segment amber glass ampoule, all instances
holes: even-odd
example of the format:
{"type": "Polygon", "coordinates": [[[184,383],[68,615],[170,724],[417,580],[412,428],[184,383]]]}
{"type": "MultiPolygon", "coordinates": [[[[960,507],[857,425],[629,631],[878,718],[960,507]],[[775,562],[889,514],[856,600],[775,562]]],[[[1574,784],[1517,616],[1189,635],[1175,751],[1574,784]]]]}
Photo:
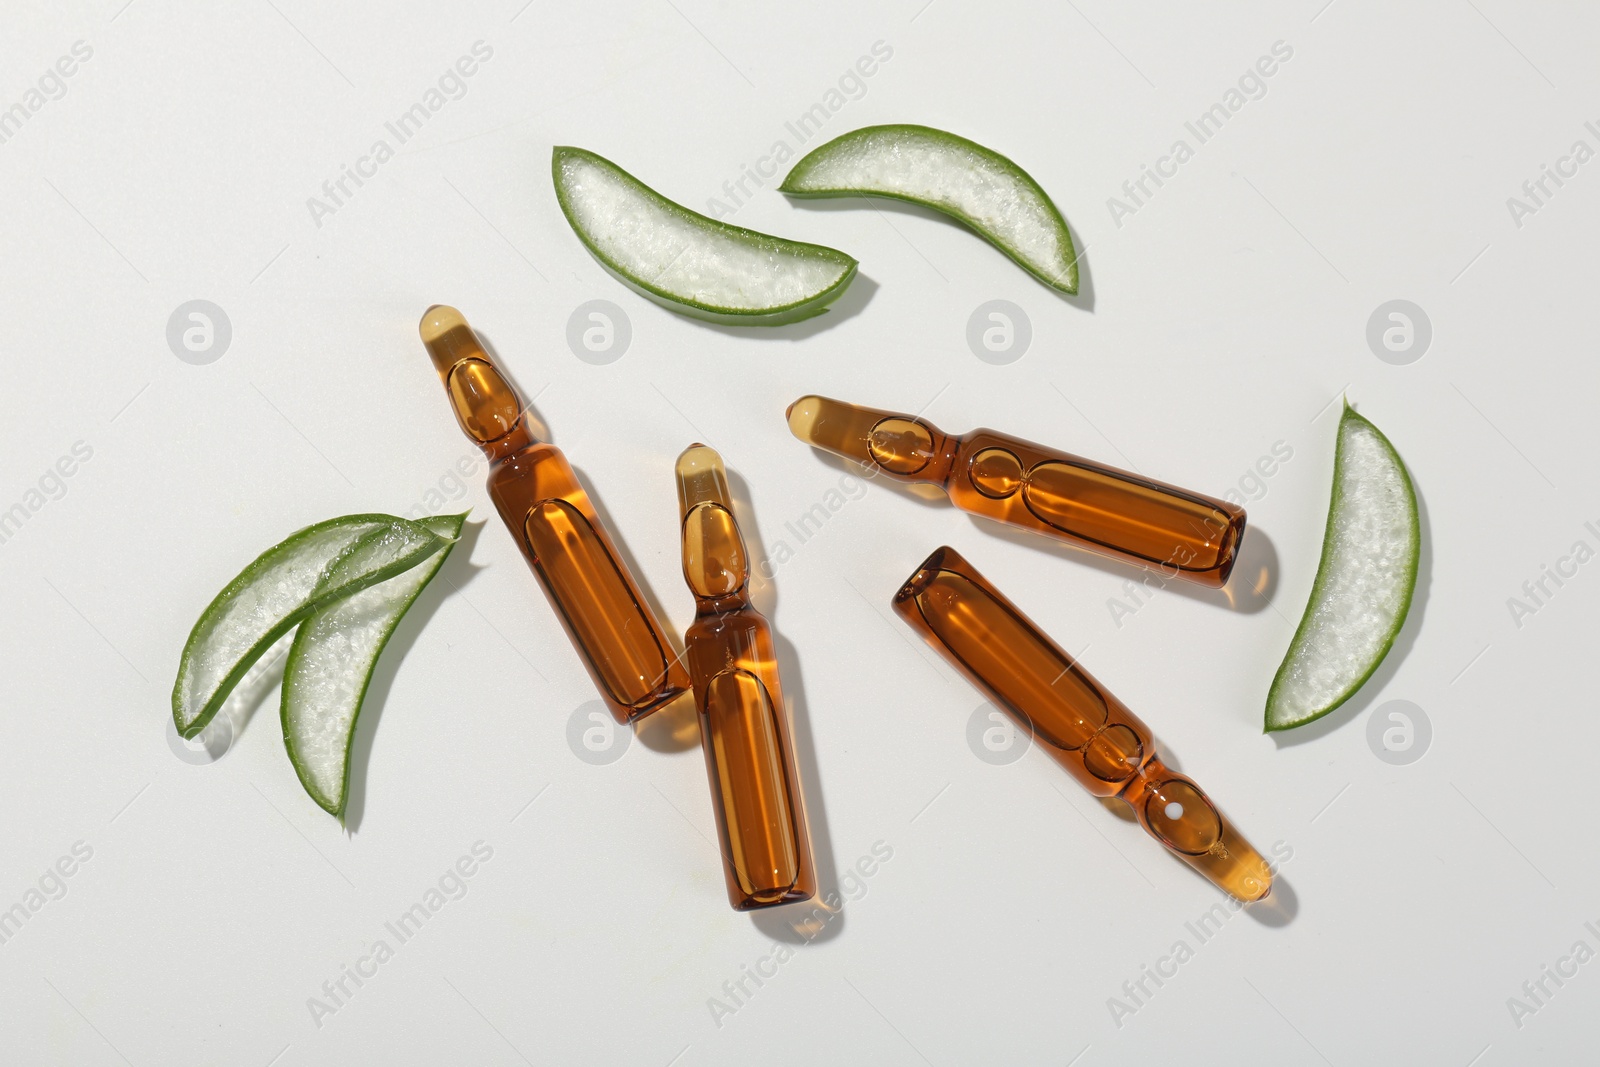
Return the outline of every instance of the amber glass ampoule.
{"type": "Polygon", "coordinates": [[[770,626],[749,599],[749,556],[732,510],[725,469],[717,451],[695,443],[678,458],[676,469],[682,524],[683,573],[696,602],[696,619],[685,633],[685,644],[717,819],[730,904],[739,911],[809,899],[816,891],[816,877],[770,626]]]}
{"type": "Polygon", "coordinates": [[[1156,755],[1150,730],[950,547],[940,547],[921,565],[894,596],[893,608],[940,653],[1030,731],[1039,744],[1096,797],[1118,797],[1128,803],[1147,832],[1223,890],[1246,903],[1268,895],[1273,877],[1263,858],[1237,833],[1192,779],[1168,769],[1156,755]]]}
{"type": "Polygon", "coordinates": [[[919,417],[877,410],[812,395],[797,400],[786,411],[790,429],[802,441],[846,457],[902,481],[937,484],[963,510],[1052,537],[1210,587],[1222,587],[1232,569],[1247,519],[1243,508],[985,428],[951,437],[919,417]]]}
{"type": "Polygon", "coordinates": [[[439,304],[426,311],[418,328],[462,429],[490,459],[489,494],[539,580],[611,712],[620,723],[628,723],[673,700],[688,688],[688,676],[561,450],[532,436],[521,399],[496,367],[459,311],[439,304]]]}

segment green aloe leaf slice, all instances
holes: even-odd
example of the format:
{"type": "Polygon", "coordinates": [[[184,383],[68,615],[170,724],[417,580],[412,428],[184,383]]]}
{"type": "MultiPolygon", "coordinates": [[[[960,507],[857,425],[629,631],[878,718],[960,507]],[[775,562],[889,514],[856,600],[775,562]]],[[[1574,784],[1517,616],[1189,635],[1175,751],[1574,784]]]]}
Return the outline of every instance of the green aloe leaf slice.
{"type": "Polygon", "coordinates": [[[1339,424],[1333,490],[1320,562],[1307,608],[1269,692],[1265,713],[1265,730],[1274,731],[1300,726],[1325,715],[1353,696],[1383,661],[1404,623],[1413,598],[1420,554],[1420,522],[1414,486],[1396,450],[1382,432],[1346,404],[1339,424]]]}
{"type": "Polygon", "coordinates": [[[387,514],[362,514],[328,520],[303,529],[261,555],[230,582],[205,609],[190,634],[182,654],[172,696],[174,722],[180,737],[193,738],[210,722],[227,697],[261,655],[294,626],[327,605],[411,568],[441,547],[442,540],[422,525],[387,514]],[[323,584],[324,573],[334,561],[358,548],[362,564],[342,572],[339,582],[323,584]]]}
{"type": "MultiPolygon", "coordinates": [[[[299,626],[287,657],[282,688],[281,717],[284,740],[291,761],[305,789],[316,803],[335,817],[343,818],[348,790],[351,742],[362,704],[378,659],[400,621],[441,567],[459,537],[466,514],[428,518],[419,522],[443,543],[432,554],[408,570],[322,608],[299,626]]],[[[349,553],[331,562],[319,585],[319,590],[340,586],[370,566],[368,555],[385,551],[368,537],[349,553]]]]}
{"type": "Polygon", "coordinates": [[[552,159],[553,182],[561,209],[580,240],[608,271],[648,298],[680,313],[728,325],[779,325],[818,315],[843,293],[857,273],[857,260],[833,248],[784,239],[716,221],[663,197],[608,160],[584,149],[556,146],[552,159]]]}
{"type": "Polygon", "coordinates": [[[972,228],[1046,285],[1069,294],[1076,294],[1079,280],[1078,257],[1065,219],[1038,182],[1009,158],[958,135],[920,125],[898,124],[865,127],[845,134],[814,149],[795,164],[779,188],[781,192],[796,197],[878,196],[916,203],[944,213],[972,228]]]}

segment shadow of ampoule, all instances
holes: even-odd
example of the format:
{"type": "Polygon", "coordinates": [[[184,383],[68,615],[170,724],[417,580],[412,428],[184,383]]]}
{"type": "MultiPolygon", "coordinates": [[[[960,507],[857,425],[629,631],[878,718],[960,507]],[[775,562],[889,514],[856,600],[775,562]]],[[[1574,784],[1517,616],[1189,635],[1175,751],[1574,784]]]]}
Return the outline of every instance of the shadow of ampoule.
{"type": "Polygon", "coordinates": [[[803,680],[796,647],[775,630],[774,641],[789,714],[795,762],[800,783],[803,811],[811,842],[818,894],[812,900],[775,908],[759,909],[751,914],[753,925],[768,937],[796,945],[831,941],[843,932],[845,918],[842,906],[828,906],[826,900],[841,901],[839,880],[803,680]]]}
{"type": "Polygon", "coordinates": [[[1264,897],[1248,903],[1239,902],[1213,883],[1202,873],[1187,863],[1179,856],[1163,848],[1169,859],[1180,866],[1197,880],[1229,902],[1226,906],[1232,906],[1263,926],[1278,928],[1286,927],[1295,920],[1299,912],[1299,897],[1280,869],[1272,869],[1272,881],[1269,893],[1264,897]]]}
{"type": "Polygon", "coordinates": [[[939,487],[926,483],[906,483],[884,475],[878,470],[826,450],[797,441],[803,447],[809,447],[815,457],[826,465],[875,487],[882,486],[906,500],[926,507],[939,508],[953,508],[948,497],[939,487]]]}
{"type": "Polygon", "coordinates": [[[443,602],[473,580],[486,567],[470,563],[472,550],[486,523],[481,521],[464,523],[459,539],[444,564],[402,617],[384,648],[373,671],[354,729],[350,749],[350,765],[344,821],[346,832],[354,832],[359,828],[364,812],[368,773],[378,725],[401,665],[426,625],[443,602]]]}
{"type": "Polygon", "coordinates": [[[511,386],[523,407],[522,414],[529,430],[536,441],[550,442],[550,428],[534,408],[532,402],[539,393],[530,393],[518,378],[514,370],[500,353],[488,334],[474,327],[473,332],[482,346],[484,351],[501,375],[511,386]]]}
{"type": "Polygon", "coordinates": [[[1278,928],[1286,927],[1295,920],[1299,912],[1299,899],[1291,884],[1279,873],[1274,876],[1271,892],[1262,899],[1244,906],[1243,910],[1250,918],[1267,927],[1278,928]]]}
{"type": "Polygon", "coordinates": [[[1105,556],[1093,551],[980,516],[968,516],[985,533],[1018,546],[1035,549],[1121,579],[1127,606],[1135,611],[1154,595],[1173,594],[1240,614],[1254,614],[1268,607],[1277,588],[1280,566],[1276,547],[1268,535],[1257,526],[1247,526],[1229,582],[1218,590],[1172,575],[1171,569],[1148,567],[1105,556]]]}
{"type": "MultiPolygon", "coordinates": [[[[914,218],[960,230],[972,240],[985,246],[992,255],[1002,256],[1006,255],[962,222],[944,213],[922,205],[892,198],[855,195],[835,198],[793,198],[792,204],[807,211],[834,212],[874,210],[888,223],[887,216],[892,215],[914,218]]],[[[1085,246],[1080,235],[1067,223],[1077,257],[1079,276],[1077,294],[1068,294],[1029,277],[1040,289],[1085,312],[1093,312],[1095,301],[1094,282],[1089,262],[1083,254],[1085,246]]],[[[911,243],[915,239],[902,233],[901,237],[911,243]]]]}
{"type": "Polygon", "coordinates": [[[1290,730],[1271,732],[1270,736],[1279,748],[1293,747],[1326,736],[1366,711],[1387,686],[1411,651],[1421,627],[1430,591],[1433,562],[1431,523],[1423,494],[1412,471],[1412,479],[1417,498],[1420,538],[1417,577],[1412,600],[1406,619],[1382,663],[1350,699],[1318,720],[1290,730]]]}
{"type": "Polygon", "coordinates": [[[700,726],[691,688],[674,700],[634,723],[635,738],[652,751],[668,754],[698,749],[701,742],[700,726]]]}
{"type": "Polygon", "coordinates": [[[740,530],[745,540],[747,557],[751,561],[750,592],[752,602],[756,609],[770,620],[778,609],[779,596],[774,574],[765,574],[759,563],[769,560],[759,518],[756,512],[748,483],[737,470],[729,468],[726,472],[730,492],[740,530]]]}
{"type": "MultiPolygon", "coordinates": [[[[1228,583],[1216,590],[1173,575],[1172,570],[1126,562],[1052,537],[1015,527],[984,516],[966,514],[969,521],[987,535],[1121,578],[1128,606],[1135,611],[1157,593],[1171,593],[1234,612],[1251,615],[1267,608],[1276,594],[1281,567],[1275,545],[1266,532],[1256,525],[1247,525],[1228,583]]],[[[906,483],[881,475],[871,468],[814,446],[812,452],[824,464],[864,481],[873,488],[884,487],[905,500],[929,508],[954,508],[947,495],[936,486],[924,483],[906,483]]]]}
{"type": "MultiPolygon", "coordinates": [[[[751,600],[772,626],[774,644],[789,723],[803,813],[811,843],[818,890],[814,900],[773,908],[759,909],[751,913],[752,923],[766,936],[789,943],[800,944],[831,940],[843,932],[844,916],[842,908],[829,908],[823,901],[838,898],[839,882],[798,651],[777,627],[776,619],[779,597],[776,580],[753,567],[751,600]]],[[[734,469],[728,469],[729,488],[749,559],[756,561],[769,559],[748,482],[734,469]]]]}
{"type": "MultiPolygon", "coordinates": [[[[1288,925],[1298,912],[1298,898],[1279,871],[1274,871],[1271,892],[1260,900],[1240,905],[1241,909],[1263,925],[1278,927],[1288,925]]],[[[1118,820],[1139,826],[1138,817],[1132,806],[1119,796],[1097,798],[1104,809],[1118,820]]],[[[1200,882],[1217,891],[1221,891],[1210,879],[1170,850],[1161,846],[1140,826],[1140,834],[1167,856],[1168,860],[1177,864],[1200,882]]],[[[1180,774],[1184,773],[1178,761],[1171,757],[1168,749],[1153,738],[1152,746],[1168,769],[1180,774]]]]}

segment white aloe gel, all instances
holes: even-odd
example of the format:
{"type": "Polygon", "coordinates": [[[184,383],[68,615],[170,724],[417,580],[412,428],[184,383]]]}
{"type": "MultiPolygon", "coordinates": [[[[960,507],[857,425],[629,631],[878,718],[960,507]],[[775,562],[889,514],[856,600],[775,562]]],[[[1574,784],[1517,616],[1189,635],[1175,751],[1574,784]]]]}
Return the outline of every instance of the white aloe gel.
{"type": "Polygon", "coordinates": [[[1077,258],[1066,222],[1040,186],[1011,160],[964,138],[922,126],[895,125],[864,128],[844,135],[816,149],[797,163],[779,189],[796,196],[878,195],[907,200],[937,209],[970,225],[1047,284],[1072,294],[1078,286],[1077,258]]]}
{"type": "MultiPolygon", "coordinates": [[[[345,804],[352,733],[376,662],[400,620],[443,563],[460,532],[465,515],[424,519],[420,524],[445,542],[443,547],[413,568],[332,604],[301,623],[286,662],[282,696],[282,727],[290,758],[308,793],[328,812],[342,816],[345,804]]],[[[337,585],[353,570],[366,566],[363,544],[332,565],[322,579],[325,586],[337,585]]]]}
{"type": "Polygon", "coordinates": [[[181,736],[192,737],[207,724],[227,695],[262,652],[298,620],[316,609],[318,599],[335,599],[409,567],[440,546],[437,538],[418,524],[382,515],[350,516],[308,527],[266,552],[236,577],[210,604],[191,633],[183,653],[173,695],[174,722],[181,736]],[[331,586],[320,585],[326,568],[358,544],[366,544],[361,565],[344,569],[342,582],[331,586]]]}
{"type": "Polygon", "coordinates": [[[665,199],[605,159],[580,149],[556,148],[552,167],[559,199],[571,225],[604,265],[634,287],[675,309],[728,322],[754,322],[785,312],[818,311],[843,291],[856,270],[856,261],[838,250],[790,241],[718,222],[665,199]]]}
{"type": "Polygon", "coordinates": [[[1308,608],[1270,691],[1265,722],[1269,730],[1294,727],[1323,715],[1348,699],[1381,663],[1405,619],[1411,603],[1420,553],[1420,529],[1414,489],[1402,461],[1382,432],[1347,406],[1339,427],[1333,496],[1320,564],[1308,608]]]}

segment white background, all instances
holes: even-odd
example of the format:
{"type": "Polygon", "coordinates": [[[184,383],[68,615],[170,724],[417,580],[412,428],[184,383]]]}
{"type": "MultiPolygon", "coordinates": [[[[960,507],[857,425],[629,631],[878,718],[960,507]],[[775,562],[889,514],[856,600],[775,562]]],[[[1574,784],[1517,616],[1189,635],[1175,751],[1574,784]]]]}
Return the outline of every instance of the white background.
{"type": "Polygon", "coordinates": [[[0,509],[16,504],[80,440],[93,454],[1,547],[0,909],[19,902],[77,841],[93,854],[0,950],[0,1037],[6,1062],[95,1064],[572,1063],[1531,1063],[1590,1063],[1600,963],[1587,963],[1519,1026],[1506,1002],[1600,921],[1589,759],[1598,741],[1591,684],[1600,564],[1588,564],[1518,628],[1506,603],[1600,519],[1594,461],[1593,258],[1600,162],[1582,169],[1518,227],[1505,202],[1600,119],[1599,16],[1575,3],[1528,8],[1501,0],[1204,5],[893,3],[765,6],[710,0],[357,5],[104,2],[12,8],[0,48],[0,107],[10,107],[80,39],[94,54],[0,149],[7,384],[0,396],[0,509]],[[756,552],[798,547],[761,596],[781,637],[824,888],[854,895],[815,939],[727,908],[692,718],[663,719],[604,767],[574,756],[567,724],[595,692],[474,475],[460,500],[480,520],[398,635],[364,718],[351,833],[311,804],[285,759],[269,692],[218,763],[183,763],[165,741],[170,685],[187,630],[214,592],[257,553],[301,526],[345,512],[414,510],[469,455],[414,331],[431,302],[456,303],[492,343],[597,496],[675,630],[691,617],[679,571],[672,459],[695,438],[718,446],[742,484],[756,552]],[[591,148],[700,209],[881,40],[894,52],[824,129],[906,120],[954,130],[1013,156],[1049,190],[1087,249],[1084,295],[1063,300],[970,233],[917,211],[795,206],[765,184],[734,221],[850,251],[863,277],[826,319],[766,333],[709,328],[645,303],[602,273],[561,219],[547,173],[553,143],[591,148]],[[987,425],[1221,495],[1282,441],[1294,452],[1248,504],[1253,532],[1235,601],[1168,588],[1116,626],[1107,604],[1134,574],[875,484],[800,546],[784,530],[846,473],[788,436],[783,406],[809,391],[915,412],[954,432],[987,425]],[[928,551],[952,543],[1138,713],[1255,844],[1292,848],[1275,906],[1232,916],[1204,946],[1185,927],[1224,898],[1035,751],[1005,767],[975,757],[965,731],[982,699],[890,614],[889,595],[928,551]],[[1341,392],[1389,434],[1410,466],[1424,504],[1423,586],[1392,662],[1350,706],[1294,736],[1263,736],[1261,706],[1316,571],[1341,392]],[[416,137],[319,227],[306,205],[479,39],[494,55],[416,137]],[[1280,40],[1294,55],[1194,158],[1119,227],[1106,204],[1280,40]],[[980,362],[964,340],[969,314],[991,298],[1015,301],[1032,320],[1031,349],[1006,367],[980,362]],[[1399,297],[1426,309],[1434,342],[1411,366],[1381,363],[1364,337],[1373,309],[1399,297]],[[577,360],[564,339],[574,307],[611,299],[632,319],[632,347],[608,367],[577,360]],[[1424,708],[1434,739],[1419,763],[1391,767],[1368,748],[1368,716],[1395,698],[1424,708]],[[209,366],[180,362],[165,340],[169,314],[197,297],[226,310],[232,345],[209,366]],[[399,947],[384,929],[479,840],[494,854],[414,939],[399,947]],[[1195,957],[1120,1021],[1107,1002],[1182,938],[1195,957]],[[394,956],[320,1021],[307,1003],[383,938],[394,956]],[[801,943],[730,1016],[709,1003],[777,943],[801,943]],[[869,878],[844,876],[879,841],[893,853],[869,878]],[[1266,564],[1270,606],[1247,592],[1266,564]]]}

